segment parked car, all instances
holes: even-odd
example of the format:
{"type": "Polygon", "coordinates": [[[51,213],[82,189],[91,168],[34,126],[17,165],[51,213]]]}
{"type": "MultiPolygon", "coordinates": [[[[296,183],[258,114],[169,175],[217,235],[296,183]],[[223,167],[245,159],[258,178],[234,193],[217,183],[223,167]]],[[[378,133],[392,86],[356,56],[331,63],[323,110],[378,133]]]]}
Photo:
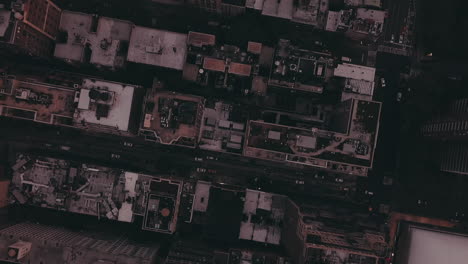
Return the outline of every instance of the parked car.
{"type": "Polygon", "coordinates": [[[203,160],[203,158],[199,157],[195,157],[195,161],[202,162],[203,160]]]}
{"type": "Polygon", "coordinates": [[[299,185],[304,185],[305,184],[304,180],[296,180],[295,183],[299,185]]]}
{"type": "Polygon", "coordinates": [[[206,159],[211,160],[218,160],[218,158],[216,157],[211,156],[207,156],[206,159]]]}
{"type": "Polygon", "coordinates": [[[123,145],[127,147],[133,147],[133,143],[129,142],[123,142],[123,145]]]}
{"type": "Polygon", "coordinates": [[[197,172],[201,173],[205,173],[206,171],[206,169],[204,168],[197,168],[197,170],[196,168],[197,172]]]}
{"type": "Polygon", "coordinates": [[[381,83],[381,87],[384,88],[386,87],[386,82],[384,78],[382,78],[380,79],[381,83]]]}
{"type": "Polygon", "coordinates": [[[341,178],[335,178],[335,182],[343,183],[343,179],[341,178]]]}
{"type": "Polygon", "coordinates": [[[112,153],[111,156],[112,159],[120,159],[120,155],[118,154],[116,154],[112,153]]]}

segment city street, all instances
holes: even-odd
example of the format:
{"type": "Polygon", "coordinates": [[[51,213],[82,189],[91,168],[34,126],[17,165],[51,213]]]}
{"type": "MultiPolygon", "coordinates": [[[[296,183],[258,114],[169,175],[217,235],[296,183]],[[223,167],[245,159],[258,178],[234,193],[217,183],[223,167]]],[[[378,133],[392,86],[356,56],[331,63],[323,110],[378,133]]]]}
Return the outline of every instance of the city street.
{"type": "Polygon", "coordinates": [[[156,144],[146,141],[139,137],[125,137],[114,135],[100,135],[71,128],[57,127],[20,120],[14,120],[2,118],[0,124],[9,128],[0,130],[1,142],[11,144],[13,152],[25,152],[92,163],[150,174],[157,173],[182,177],[195,177],[212,180],[215,182],[246,186],[252,188],[295,196],[308,196],[319,197],[328,196],[340,199],[353,195],[352,189],[355,188],[356,181],[355,176],[330,174],[311,167],[298,167],[276,162],[272,162],[243,157],[238,155],[156,144]],[[197,168],[203,168],[211,172],[196,173],[197,168]],[[125,142],[130,142],[132,147],[125,146],[125,142]],[[25,130],[25,123],[29,124],[29,129],[25,130]],[[197,161],[194,157],[200,157],[203,161],[197,161]],[[344,180],[341,182],[336,182],[337,177],[344,180]],[[210,160],[206,157],[217,157],[210,160]]]}

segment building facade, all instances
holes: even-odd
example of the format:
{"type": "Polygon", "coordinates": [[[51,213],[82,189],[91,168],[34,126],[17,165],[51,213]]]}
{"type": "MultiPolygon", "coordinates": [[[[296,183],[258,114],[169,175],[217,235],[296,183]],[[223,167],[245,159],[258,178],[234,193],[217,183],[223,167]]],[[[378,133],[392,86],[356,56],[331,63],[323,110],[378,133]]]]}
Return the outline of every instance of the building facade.
{"type": "Polygon", "coordinates": [[[0,250],[4,253],[0,255],[0,263],[26,263],[31,264],[64,263],[77,264],[81,263],[120,264],[149,264],[154,263],[160,245],[142,245],[134,243],[123,237],[119,237],[111,234],[104,235],[90,232],[86,233],[70,231],[68,229],[24,222],[13,225],[0,230],[0,250]]]}
{"type": "Polygon", "coordinates": [[[3,32],[2,41],[6,43],[11,44],[30,55],[45,57],[51,56],[54,48],[54,44],[58,31],[61,15],[61,9],[50,0],[34,0],[22,1],[18,0],[12,2],[11,6],[0,10],[4,21],[8,23],[8,28],[3,32]]]}

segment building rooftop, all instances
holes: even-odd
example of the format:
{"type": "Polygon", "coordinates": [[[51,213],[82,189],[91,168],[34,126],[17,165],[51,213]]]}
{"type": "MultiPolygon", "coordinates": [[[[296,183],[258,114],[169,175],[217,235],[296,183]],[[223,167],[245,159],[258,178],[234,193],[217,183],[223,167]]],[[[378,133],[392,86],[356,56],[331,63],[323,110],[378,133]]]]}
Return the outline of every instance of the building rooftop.
{"type": "Polygon", "coordinates": [[[78,105],[74,117],[76,123],[87,123],[113,127],[121,131],[129,131],[131,113],[136,87],[124,84],[91,79],[83,79],[82,87],[79,94],[78,105]]]}
{"type": "Polygon", "coordinates": [[[334,76],[344,78],[344,92],[342,96],[342,100],[345,100],[353,96],[357,98],[373,99],[372,98],[374,91],[375,81],[374,83],[376,69],[375,68],[352,64],[344,63],[338,65],[334,72],[334,76]],[[346,94],[348,93],[352,93],[354,95],[346,94]]]}
{"type": "Polygon", "coordinates": [[[294,46],[287,40],[282,40],[279,41],[273,60],[272,69],[268,83],[270,85],[292,89],[296,89],[310,92],[319,93],[323,93],[323,87],[326,82],[332,75],[331,66],[333,63],[333,59],[328,52],[323,52],[304,50],[294,46]]]}
{"type": "Polygon", "coordinates": [[[133,25],[131,22],[104,17],[98,17],[93,15],[67,11],[63,11],[60,24],[60,31],[65,32],[66,41],[59,40],[56,46],[54,56],[59,58],[82,62],[88,62],[99,65],[111,67],[122,66],[126,58],[125,49],[128,44],[133,25]]]}
{"type": "Polygon", "coordinates": [[[189,39],[187,45],[187,58],[183,70],[183,77],[188,80],[196,82],[202,85],[207,85],[213,83],[216,88],[225,88],[229,90],[238,90],[242,92],[251,88],[252,84],[252,77],[259,74],[261,65],[260,59],[264,56],[267,50],[261,43],[253,42],[249,42],[245,49],[236,46],[224,44],[216,45],[215,36],[209,34],[193,32],[189,32],[189,39]],[[209,81],[214,79],[214,82],[209,81]]]}
{"type": "Polygon", "coordinates": [[[187,35],[168,31],[167,31],[136,26],[133,29],[129,46],[128,55],[127,59],[132,62],[141,63],[163,67],[180,70],[182,70],[185,62],[186,52],[187,35]]]}
{"type": "Polygon", "coordinates": [[[332,202],[310,200],[304,203],[296,200],[288,199],[286,203],[286,213],[285,218],[288,223],[284,225],[284,240],[281,242],[289,249],[290,254],[294,254],[298,262],[303,255],[305,259],[315,262],[320,261],[331,262],[340,264],[353,263],[374,264],[385,257],[388,252],[389,247],[384,233],[380,231],[383,227],[384,223],[368,215],[368,213],[360,212],[353,206],[332,202]]]}
{"type": "Polygon", "coordinates": [[[334,122],[340,124],[330,130],[315,128],[309,129],[293,127],[257,121],[250,121],[247,133],[247,142],[244,148],[244,155],[259,158],[277,161],[297,163],[325,168],[351,174],[365,175],[368,168],[372,167],[375,143],[377,137],[381,103],[369,101],[351,99],[342,103],[350,106],[334,122]],[[342,126],[337,132],[332,132],[342,126]]]}
{"type": "Polygon", "coordinates": [[[264,0],[263,3],[262,15],[264,15],[282,18],[287,19],[292,19],[293,8],[293,0],[264,0]]]}
{"type": "Polygon", "coordinates": [[[359,8],[355,11],[357,11],[356,16],[359,19],[373,21],[374,23],[383,24],[385,19],[385,11],[381,10],[370,9],[366,8],[359,8]]]}
{"type": "Polygon", "coordinates": [[[222,72],[224,73],[226,68],[225,61],[218,59],[206,57],[203,62],[203,68],[207,70],[214,71],[222,72]]]}
{"type": "Polygon", "coordinates": [[[201,130],[199,142],[199,148],[217,151],[223,151],[241,153],[243,147],[247,117],[247,112],[239,106],[218,101],[210,105],[206,104],[203,115],[203,120],[201,126],[201,130]]]}
{"type": "Polygon", "coordinates": [[[361,6],[366,6],[381,7],[381,0],[346,0],[344,1],[345,5],[358,7],[361,6]]]}
{"type": "Polygon", "coordinates": [[[59,22],[57,18],[60,16],[61,9],[55,4],[50,0],[38,0],[34,1],[25,2],[24,9],[24,16],[23,21],[51,39],[55,39],[57,33],[59,22]]]}
{"type": "Polygon", "coordinates": [[[330,31],[335,31],[337,30],[340,18],[340,12],[336,11],[328,11],[327,17],[327,21],[325,25],[325,30],[330,31]]]}
{"type": "Polygon", "coordinates": [[[146,230],[172,234],[176,231],[177,219],[178,219],[180,199],[182,188],[182,183],[181,181],[158,178],[150,179],[149,185],[150,193],[146,198],[147,202],[142,228],[146,230]]]}
{"type": "MultiPolygon", "coordinates": [[[[19,241],[23,241],[32,243],[30,251],[21,259],[21,263],[65,263],[72,259],[78,263],[93,263],[98,259],[107,261],[98,261],[103,264],[114,263],[125,263],[132,264],[143,263],[148,264],[154,261],[159,248],[157,244],[147,245],[140,244],[130,241],[124,237],[118,237],[114,234],[77,232],[69,230],[63,228],[30,223],[19,223],[0,230],[0,247],[6,250],[11,245],[19,241]],[[81,252],[81,254],[76,254],[72,252],[81,252]]],[[[7,260],[7,254],[3,255],[0,260],[7,260]]]]}
{"type": "Polygon", "coordinates": [[[84,58],[84,46],[88,40],[88,35],[90,35],[91,25],[93,20],[93,16],[89,14],[80,13],[67,11],[64,11],[61,16],[60,25],[59,30],[67,32],[67,38],[65,43],[60,43],[60,38],[56,45],[54,55],[56,57],[82,62],[84,58]]]}
{"type": "Polygon", "coordinates": [[[264,243],[279,245],[281,238],[282,229],[280,224],[283,220],[285,207],[285,201],[286,197],[279,195],[252,190],[247,189],[246,192],[243,211],[244,217],[244,221],[241,222],[239,237],[240,239],[251,240],[264,243]]]}
{"type": "Polygon", "coordinates": [[[296,22],[313,25],[323,28],[323,23],[327,13],[328,9],[328,0],[311,0],[309,1],[298,1],[293,12],[292,19],[295,23],[296,22]]]}
{"type": "Polygon", "coordinates": [[[338,64],[337,68],[335,68],[334,72],[334,76],[352,79],[357,80],[362,80],[370,82],[374,82],[376,69],[372,67],[369,67],[358,65],[346,63],[342,63],[344,64],[338,64]]]}
{"type": "Polygon", "coordinates": [[[204,99],[197,96],[173,93],[174,92],[150,90],[147,93],[144,105],[142,125],[141,124],[140,133],[145,135],[146,139],[156,141],[165,144],[174,144],[194,147],[198,138],[203,111],[204,103],[204,99]]]}
{"type": "Polygon", "coordinates": [[[246,0],[246,7],[248,8],[252,8],[258,10],[263,10],[264,2],[266,0],[246,0]]]}
{"type": "Polygon", "coordinates": [[[197,181],[195,193],[194,210],[194,211],[201,212],[205,212],[207,211],[210,192],[211,184],[210,182],[201,181],[197,181]]]}
{"type": "Polygon", "coordinates": [[[64,87],[48,84],[40,83],[4,78],[0,78],[0,115],[33,120],[33,121],[47,123],[51,124],[56,123],[61,123],[61,119],[66,119],[71,121],[75,108],[74,104],[75,90],[64,87]]]}
{"type": "Polygon", "coordinates": [[[328,14],[325,29],[329,31],[337,31],[346,32],[350,36],[357,39],[365,37],[369,35],[374,37],[378,37],[382,33],[386,12],[382,10],[378,10],[366,8],[353,8],[349,9],[345,9],[338,12],[332,10],[328,14]]]}
{"type": "Polygon", "coordinates": [[[214,46],[216,43],[216,38],[214,35],[203,33],[190,31],[188,34],[187,43],[188,45],[192,45],[197,47],[208,46],[214,46]]]}
{"type": "Polygon", "coordinates": [[[407,264],[430,264],[443,263],[452,264],[464,262],[468,256],[468,234],[452,229],[447,229],[408,223],[404,223],[399,226],[400,234],[396,246],[395,259],[398,263],[407,264]]]}
{"type": "Polygon", "coordinates": [[[20,154],[13,169],[12,189],[12,201],[19,203],[66,211],[74,213],[106,218],[123,222],[133,222],[136,215],[144,218],[143,229],[156,232],[173,233],[176,227],[182,185],[181,181],[167,179],[155,176],[128,172],[118,169],[47,157],[20,154]],[[30,193],[29,189],[35,189],[34,193],[30,193]],[[26,200],[26,196],[32,198],[26,200]]]}
{"type": "Polygon", "coordinates": [[[261,54],[263,44],[261,43],[249,41],[248,43],[247,50],[249,52],[255,54],[261,54]]]}

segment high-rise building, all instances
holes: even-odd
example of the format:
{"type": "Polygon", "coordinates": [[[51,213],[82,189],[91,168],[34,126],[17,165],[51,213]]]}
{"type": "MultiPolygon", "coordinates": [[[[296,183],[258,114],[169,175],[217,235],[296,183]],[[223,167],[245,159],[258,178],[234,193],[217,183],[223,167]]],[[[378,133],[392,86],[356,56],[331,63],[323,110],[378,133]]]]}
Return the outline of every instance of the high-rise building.
{"type": "Polygon", "coordinates": [[[427,139],[442,143],[439,151],[440,171],[463,174],[468,174],[468,144],[465,142],[468,138],[468,98],[457,100],[450,104],[446,112],[433,119],[421,128],[422,135],[427,139]]]}
{"type": "Polygon", "coordinates": [[[462,139],[467,138],[468,132],[468,98],[455,100],[449,107],[447,113],[435,118],[426,124],[422,128],[422,132],[424,136],[430,139],[445,140],[451,140],[462,139]]]}
{"type": "Polygon", "coordinates": [[[0,6],[0,20],[4,21],[0,25],[0,40],[13,45],[31,55],[48,57],[53,53],[54,42],[57,35],[61,16],[61,9],[50,0],[17,0],[12,2],[10,7],[4,6],[2,9],[0,6]]]}
{"type": "Polygon", "coordinates": [[[363,214],[358,214],[343,208],[336,210],[324,204],[317,205],[309,204],[302,204],[292,200],[288,199],[286,203],[285,221],[283,225],[281,243],[296,264],[328,263],[345,264],[353,263],[370,264],[376,264],[386,256],[388,247],[384,234],[379,231],[379,225],[371,224],[367,220],[369,215],[363,214]]]}
{"type": "Polygon", "coordinates": [[[72,263],[77,264],[81,263],[118,264],[147,264],[154,263],[159,248],[159,244],[143,245],[129,241],[126,237],[118,237],[112,234],[85,232],[76,232],[57,227],[30,223],[19,223],[0,230],[0,263],[26,263],[33,264],[72,263]]]}

